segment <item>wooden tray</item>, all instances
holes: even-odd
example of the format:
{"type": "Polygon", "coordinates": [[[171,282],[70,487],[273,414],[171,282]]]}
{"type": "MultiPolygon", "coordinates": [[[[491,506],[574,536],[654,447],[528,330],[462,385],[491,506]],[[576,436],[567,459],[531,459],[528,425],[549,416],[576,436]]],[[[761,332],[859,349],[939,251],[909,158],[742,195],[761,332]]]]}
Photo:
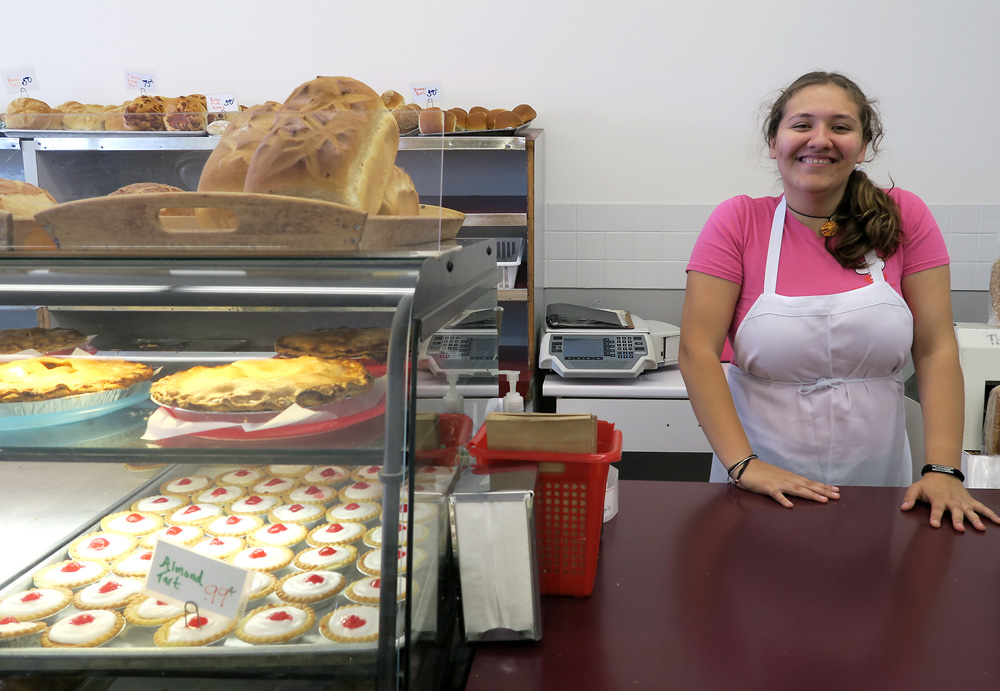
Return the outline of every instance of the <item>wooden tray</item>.
{"type": "Polygon", "coordinates": [[[417,249],[421,247],[436,247],[438,243],[453,240],[464,222],[465,214],[457,211],[437,206],[420,205],[420,216],[371,216],[367,218],[360,249],[367,252],[373,251],[417,249]]]}
{"type": "Polygon", "coordinates": [[[366,213],[344,205],[308,199],[275,195],[211,192],[172,192],[99,197],[64,203],[37,214],[36,219],[50,233],[62,252],[134,254],[162,254],[165,249],[171,254],[234,254],[303,255],[352,253],[358,251],[365,224],[366,213]],[[203,209],[224,210],[232,213],[233,227],[207,227],[203,216],[160,214],[203,209]]]}

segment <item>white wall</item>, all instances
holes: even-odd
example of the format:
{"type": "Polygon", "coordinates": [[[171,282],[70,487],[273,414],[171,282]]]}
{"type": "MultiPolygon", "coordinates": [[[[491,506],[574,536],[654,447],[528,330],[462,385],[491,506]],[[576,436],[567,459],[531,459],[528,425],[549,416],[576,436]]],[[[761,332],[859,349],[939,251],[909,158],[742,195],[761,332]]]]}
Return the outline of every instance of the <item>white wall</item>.
{"type": "Polygon", "coordinates": [[[757,114],[763,98],[801,73],[816,68],[843,70],[882,101],[887,132],[882,159],[870,170],[883,181],[886,173],[933,204],[994,204],[1000,201],[998,180],[1000,96],[998,85],[1000,5],[996,0],[841,0],[835,4],[782,0],[553,1],[456,3],[437,0],[409,2],[213,0],[199,3],[135,3],[51,0],[6,18],[0,52],[0,68],[31,65],[44,89],[30,94],[54,105],[66,100],[115,103],[136,95],[124,89],[124,68],[155,70],[163,94],[237,92],[244,103],[283,99],[297,85],[320,73],[358,77],[377,90],[405,90],[411,81],[440,80],[445,107],[533,105],[546,132],[546,197],[553,203],[713,204],[733,194],[772,194],[775,178],[757,143],[757,114]]]}

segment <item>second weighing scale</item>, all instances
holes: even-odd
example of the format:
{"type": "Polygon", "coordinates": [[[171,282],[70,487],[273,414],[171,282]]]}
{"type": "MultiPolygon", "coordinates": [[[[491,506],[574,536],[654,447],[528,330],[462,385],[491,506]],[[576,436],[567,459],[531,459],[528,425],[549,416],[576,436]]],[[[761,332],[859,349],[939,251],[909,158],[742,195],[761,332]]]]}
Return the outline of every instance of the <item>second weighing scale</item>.
{"type": "Polygon", "coordinates": [[[664,322],[642,319],[623,310],[597,309],[568,304],[558,303],[548,306],[539,351],[539,367],[552,370],[566,378],[586,377],[597,378],[632,378],[644,371],[677,363],[680,328],[664,322]]]}

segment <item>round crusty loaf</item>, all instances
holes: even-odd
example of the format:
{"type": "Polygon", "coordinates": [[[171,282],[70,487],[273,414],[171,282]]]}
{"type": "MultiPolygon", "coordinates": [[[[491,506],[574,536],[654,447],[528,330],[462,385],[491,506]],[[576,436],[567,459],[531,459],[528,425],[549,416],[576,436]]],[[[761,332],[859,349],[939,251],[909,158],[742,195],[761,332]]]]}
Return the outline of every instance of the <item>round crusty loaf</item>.
{"type": "Polygon", "coordinates": [[[414,104],[407,104],[396,108],[392,110],[392,115],[396,120],[401,133],[408,133],[417,129],[419,125],[419,118],[420,108],[414,104]]]}
{"type": "MultiPolygon", "coordinates": [[[[112,196],[175,192],[185,192],[180,188],[167,184],[151,182],[141,182],[127,185],[116,190],[108,196],[112,196]]],[[[191,216],[195,215],[195,209],[178,209],[166,208],[161,210],[160,216],[191,216]]]]}
{"type": "Polygon", "coordinates": [[[47,191],[28,182],[0,178],[0,213],[11,213],[15,221],[25,221],[34,220],[34,216],[41,211],[51,208],[57,204],[56,199],[47,191]]]}
{"type": "Polygon", "coordinates": [[[997,323],[1000,324],[1000,259],[997,259],[992,266],[989,286],[989,290],[991,298],[991,304],[993,311],[993,315],[997,323]]]}
{"type": "Polygon", "coordinates": [[[249,164],[244,191],[309,198],[343,204],[373,214],[378,212],[394,165],[399,143],[399,130],[396,121],[378,100],[381,111],[330,110],[296,113],[284,113],[263,137],[249,164]]]}
{"type": "Polygon", "coordinates": [[[75,107],[71,110],[64,112],[63,116],[62,127],[67,130],[84,131],[98,131],[104,129],[104,106],[95,104],[80,104],[79,107],[75,107]]]}
{"type": "Polygon", "coordinates": [[[132,100],[125,108],[124,121],[125,129],[131,131],[164,131],[165,127],[163,116],[165,105],[165,101],[161,97],[155,96],[142,95],[132,100]]]}
{"type": "Polygon", "coordinates": [[[283,110],[300,112],[327,111],[389,112],[380,95],[361,81],[347,77],[318,77],[297,87],[283,103],[283,110]]]}
{"type": "Polygon", "coordinates": [[[167,101],[164,110],[165,114],[164,123],[167,131],[200,131],[205,129],[207,125],[207,107],[205,97],[200,95],[193,95],[174,98],[167,101]]]}
{"type": "Polygon", "coordinates": [[[51,107],[42,100],[26,97],[15,99],[9,103],[4,116],[5,125],[7,129],[17,129],[32,130],[53,129],[54,118],[51,107]]]}
{"type": "Polygon", "coordinates": [[[394,167],[383,197],[382,204],[378,212],[379,215],[409,216],[415,216],[419,215],[420,200],[412,179],[399,165],[394,167]]]}

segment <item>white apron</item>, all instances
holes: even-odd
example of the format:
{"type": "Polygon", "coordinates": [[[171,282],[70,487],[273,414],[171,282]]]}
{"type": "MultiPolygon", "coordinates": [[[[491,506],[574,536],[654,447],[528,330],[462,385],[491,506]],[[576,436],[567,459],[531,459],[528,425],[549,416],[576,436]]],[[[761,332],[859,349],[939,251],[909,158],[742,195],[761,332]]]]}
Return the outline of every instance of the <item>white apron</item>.
{"type": "MultiPolygon", "coordinates": [[[[831,295],[785,296],[775,293],[786,206],[783,197],[775,212],[770,233],[763,294],[756,300],[738,329],[733,343],[734,361],[726,374],[736,408],[753,450],[760,459],[815,480],[837,485],[908,486],[912,481],[911,457],[905,429],[902,372],[912,345],[913,317],[904,300],[883,278],[881,262],[872,250],[866,257],[873,282],[864,287],[831,295]]],[[[725,467],[714,457],[711,481],[726,481],[725,467]]]]}

